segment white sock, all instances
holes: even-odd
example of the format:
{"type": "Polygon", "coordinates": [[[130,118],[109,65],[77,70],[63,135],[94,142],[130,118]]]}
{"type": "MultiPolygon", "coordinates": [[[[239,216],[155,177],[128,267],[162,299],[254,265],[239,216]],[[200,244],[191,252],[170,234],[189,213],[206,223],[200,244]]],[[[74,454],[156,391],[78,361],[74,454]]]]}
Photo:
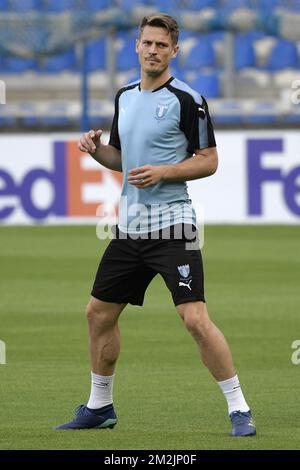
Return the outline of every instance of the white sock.
{"type": "Polygon", "coordinates": [[[113,388],[113,383],[114,375],[110,376],[106,376],[98,375],[92,372],[91,373],[91,391],[89,400],[86,407],[93,409],[98,409],[110,404],[113,402],[112,394],[113,388]]]}
{"type": "Polygon", "coordinates": [[[249,407],[245,400],[243,393],[240,386],[239,380],[237,374],[235,376],[229,379],[222,381],[218,382],[219,385],[227,401],[228,407],[228,412],[229,414],[233,412],[238,410],[244,412],[249,411],[249,407]]]}

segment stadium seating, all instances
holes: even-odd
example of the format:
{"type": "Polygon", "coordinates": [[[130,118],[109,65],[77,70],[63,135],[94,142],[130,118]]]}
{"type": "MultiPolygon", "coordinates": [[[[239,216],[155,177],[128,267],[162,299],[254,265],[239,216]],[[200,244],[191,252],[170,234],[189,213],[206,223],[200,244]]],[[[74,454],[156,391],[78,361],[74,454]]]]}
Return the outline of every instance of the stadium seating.
{"type": "Polygon", "coordinates": [[[278,40],[277,44],[274,47],[271,52],[269,59],[267,63],[267,69],[275,71],[286,68],[297,68],[299,65],[298,53],[296,45],[292,42],[284,40],[278,40]]]}
{"type": "Polygon", "coordinates": [[[135,50],[135,46],[136,34],[130,34],[124,33],[126,34],[119,34],[117,37],[117,46],[116,65],[118,71],[123,71],[128,70],[139,67],[139,63],[137,54],[135,50]]]}
{"type": "Polygon", "coordinates": [[[91,42],[87,45],[86,51],[87,55],[88,70],[92,72],[99,69],[104,70],[106,66],[106,40],[103,38],[101,38],[91,42]]]}
{"type": "Polygon", "coordinates": [[[172,76],[178,79],[178,80],[185,81],[185,76],[184,72],[182,68],[177,68],[175,64],[173,65],[171,62],[171,66],[170,68],[172,76]]]}
{"type": "Polygon", "coordinates": [[[215,54],[214,49],[212,45],[209,41],[208,36],[206,36],[199,39],[196,44],[192,47],[181,65],[186,69],[192,70],[195,69],[199,69],[200,67],[211,66],[215,65],[215,54]]]}
{"type": "Polygon", "coordinates": [[[132,0],[119,0],[118,3],[118,4],[122,9],[123,11],[127,12],[134,11],[136,8],[145,4],[147,7],[147,0],[146,1],[132,0]]]}
{"type": "MultiPolygon", "coordinates": [[[[215,0],[185,0],[182,4],[182,9],[185,10],[193,11],[197,11],[201,10],[205,8],[214,8],[216,7],[218,2],[215,0]]],[[[162,11],[173,10],[173,11],[177,9],[178,9],[178,1],[176,0],[156,0],[154,3],[157,8],[162,11]]]]}
{"type": "Polygon", "coordinates": [[[223,0],[219,1],[219,5],[225,12],[225,10],[230,11],[240,8],[249,8],[251,5],[251,1],[247,0],[223,0]]]}
{"type": "Polygon", "coordinates": [[[56,55],[45,59],[43,64],[39,71],[43,73],[53,73],[60,72],[68,70],[76,70],[76,59],[75,50],[71,50],[63,54],[56,55]]]}
{"type": "Polygon", "coordinates": [[[85,6],[85,8],[87,4],[87,8],[92,12],[96,12],[103,9],[108,8],[112,5],[112,2],[108,0],[89,0],[84,2],[85,6]]]}
{"type": "Polygon", "coordinates": [[[45,116],[41,117],[40,121],[42,125],[47,126],[55,126],[62,127],[66,126],[70,123],[70,119],[68,115],[68,107],[62,102],[57,102],[51,103],[51,101],[47,107],[47,116],[45,116]]]}
{"type": "Polygon", "coordinates": [[[213,117],[213,121],[218,124],[239,124],[242,122],[243,110],[242,104],[237,100],[223,100],[221,104],[214,111],[213,117]]]}
{"type": "Polygon", "coordinates": [[[234,43],[234,56],[235,70],[239,70],[246,67],[253,67],[255,64],[255,55],[252,40],[252,38],[248,36],[236,35],[234,43]]]}
{"type": "Polygon", "coordinates": [[[213,73],[203,73],[198,76],[195,80],[191,81],[190,86],[199,92],[199,93],[207,98],[216,98],[220,96],[220,87],[219,78],[217,73],[211,72],[213,73]]]}
{"type": "Polygon", "coordinates": [[[37,67],[37,61],[33,59],[25,59],[13,57],[9,57],[5,59],[4,64],[4,72],[9,73],[14,73],[16,74],[30,70],[35,70],[37,67]]]}
{"type": "Polygon", "coordinates": [[[6,11],[8,8],[8,0],[0,0],[0,12],[2,11],[6,11]]]}
{"type": "Polygon", "coordinates": [[[0,128],[7,127],[7,128],[11,128],[15,125],[16,121],[15,117],[9,116],[1,116],[1,113],[0,116],[0,128]]]}
{"type": "Polygon", "coordinates": [[[31,10],[38,9],[41,7],[41,1],[39,0],[21,0],[23,1],[17,0],[9,0],[6,2],[10,10],[16,12],[27,12],[31,10]]]}
{"type": "MultiPolygon", "coordinates": [[[[39,105],[38,101],[33,107],[28,103],[19,102],[18,112],[25,126],[33,127],[40,123],[44,126],[58,125],[67,126],[74,121],[74,115],[79,113],[79,90],[81,78],[80,48],[74,35],[68,44],[62,40],[62,49],[58,41],[51,42],[51,29],[33,26],[23,30],[14,29],[29,50],[38,54],[23,53],[20,57],[15,57],[15,48],[23,45],[17,41],[12,47],[5,48],[5,40],[11,45],[14,37],[5,22],[6,16],[17,18],[13,13],[24,15],[29,26],[33,18],[47,19],[46,13],[51,13],[52,22],[58,17],[70,32],[86,28],[90,17],[96,19],[86,47],[87,65],[90,75],[90,84],[93,97],[96,92],[105,100],[108,96],[107,49],[106,28],[113,20],[116,27],[115,51],[116,72],[114,80],[117,87],[139,78],[139,63],[135,49],[136,29],[131,29],[135,22],[131,19],[153,11],[166,11],[181,18],[188,17],[192,20],[180,34],[180,50],[178,56],[171,63],[171,74],[188,83],[206,97],[224,105],[217,107],[216,121],[220,124],[249,122],[253,125],[263,123],[271,124],[278,121],[278,111],[286,123],[299,122],[299,113],[296,108],[276,107],[277,102],[285,103],[284,92],[293,80],[298,79],[300,68],[300,42],[289,40],[287,23],[280,29],[274,16],[269,20],[270,15],[283,9],[300,11],[300,0],[0,0],[0,76],[16,89],[16,100],[26,92],[34,96],[36,83],[44,96],[49,96],[49,104],[53,97],[60,97],[66,92],[70,104],[77,107],[70,120],[69,107],[62,104],[55,109],[39,105]],[[224,86],[226,79],[225,68],[228,26],[232,24],[233,44],[233,57],[235,72],[233,82],[234,97],[227,95],[229,87],[224,86]],[[230,21],[234,16],[242,13],[245,17],[245,27],[239,28],[238,24],[230,21]],[[267,21],[266,29],[249,31],[251,24],[260,24],[267,21]],[[54,45],[47,55],[42,55],[48,43],[54,45]],[[259,21],[251,23],[252,14],[258,14],[259,21]],[[63,50],[64,45],[72,47],[68,51],[63,50]],[[28,89],[28,76],[33,90],[28,89]]],[[[102,107],[99,113],[94,112],[94,121],[110,120],[111,116],[102,107]]],[[[21,121],[2,114],[0,121],[2,127],[7,123],[21,121]]]]}
{"type": "Polygon", "coordinates": [[[283,120],[285,123],[292,124],[297,124],[299,127],[300,119],[300,109],[299,104],[298,106],[294,106],[292,110],[283,116],[283,120]]]}
{"type": "Polygon", "coordinates": [[[261,0],[258,5],[261,10],[269,11],[269,12],[273,9],[277,7],[283,5],[281,4],[287,3],[280,0],[261,0]]]}
{"type": "Polygon", "coordinates": [[[21,119],[23,127],[35,127],[39,125],[40,124],[40,120],[39,116],[37,112],[37,108],[33,102],[27,101],[29,102],[20,102],[19,105],[19,111],[21,115],[21,119]]]}
{"type": "Polygon", "coordinates": [[[256,124],[265,123],[273,123],[277,121],[278,117],[276,104],[272,101],[263,101],[257,102],[253,101],[252,106],[252,115],[251,112],[247,115],[247,122],[256,124]]]}

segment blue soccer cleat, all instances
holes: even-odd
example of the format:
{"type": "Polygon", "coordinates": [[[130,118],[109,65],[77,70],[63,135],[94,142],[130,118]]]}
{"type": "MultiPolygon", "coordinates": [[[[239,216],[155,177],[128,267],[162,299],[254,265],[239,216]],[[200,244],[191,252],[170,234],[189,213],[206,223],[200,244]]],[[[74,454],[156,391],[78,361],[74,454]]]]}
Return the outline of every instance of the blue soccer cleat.
{"type": "Polygon", "coordinates": [[[112,403],[100,409],[97,414],[92,411],[85,405],[81,405],[76,409],[75,416],[74,420],[56,427],[55,430],[81,429],[88,429],[95,428],[93,429],[113,428],[117,422],[117,418],[112,403]]]}
{"type": "Polygon", "coordinates": [[[247,412],[242,412],[238,410],[231,413],[230,416],[231,421],[232,425],[232,430],[231,435],[236,437],[241,436],[248,436],[255,435],[256,433],[256,428],[252,417],[251,410],[247,412]]]}

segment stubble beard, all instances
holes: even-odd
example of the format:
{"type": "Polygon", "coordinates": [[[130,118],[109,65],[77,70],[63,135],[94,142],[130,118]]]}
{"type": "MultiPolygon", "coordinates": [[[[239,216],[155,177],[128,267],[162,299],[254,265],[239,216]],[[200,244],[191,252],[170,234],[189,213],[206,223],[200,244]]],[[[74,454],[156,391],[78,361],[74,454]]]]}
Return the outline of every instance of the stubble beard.
{"type": "Polygon", "coordinates": [[[147,75],[152,78],[156,78],[162,75],[165,71],[166,69],[167,71],[168,66],[167,66],[162,69],[156,70],[145,70],[146,75],[147,75]]]}

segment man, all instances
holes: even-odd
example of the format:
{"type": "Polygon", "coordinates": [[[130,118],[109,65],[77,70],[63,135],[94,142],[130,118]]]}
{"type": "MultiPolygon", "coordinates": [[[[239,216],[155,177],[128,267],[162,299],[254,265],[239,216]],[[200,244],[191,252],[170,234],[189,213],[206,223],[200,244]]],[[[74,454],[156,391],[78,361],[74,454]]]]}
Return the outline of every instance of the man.
{"type": "Polygon", "coordinates": [[[146,288],[157,273],[161,274],[172,295],[175,306],[186,327],[198,344],[203,362],[217,381],[227,400],[233,436],[248,436],[256,433],[250,410],[245,400],[234,368],[230,351],[223,335],[209,318],[204,297],[202,260],[200,250],[192,242],[196,220],[186,188],[186,181],[211,176],[217,170],[217,154],[214,134],[206,101],[203,97],[182,82],[171,77],[168,63],[177,56],[179,30],[176,21],[166,14],[156,14],[142,20],[136,48],[141,66],[141,80],[121,89],[116,96],[115,113],[108,146],[101,143],[101,130],[89,132],[83,135],[79,143],[79,149],[83,152],[90,153],[93,158],[106,167],[123,172],[123,183],[118,226],[115,239],[111,241],[100,263],[87,309],[92,373],[91,393],[88,403],[78,408],[74,420],[56,429],[112,428],[118,422],[113,406],[112,391],[115,367],[120,348],[118,318],[127,303],[142,305],[146,288]]]}

